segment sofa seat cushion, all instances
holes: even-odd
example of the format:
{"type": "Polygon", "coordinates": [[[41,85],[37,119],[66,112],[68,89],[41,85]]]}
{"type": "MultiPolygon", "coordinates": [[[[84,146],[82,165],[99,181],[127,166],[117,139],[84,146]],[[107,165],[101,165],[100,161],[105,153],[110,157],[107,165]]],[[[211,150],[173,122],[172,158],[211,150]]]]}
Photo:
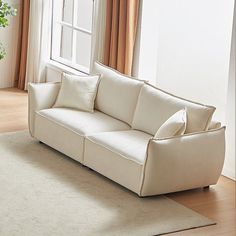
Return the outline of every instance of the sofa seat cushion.
{"type": "Polygon", "coordinates": [[[131,130],[129,131],[121,131],[100,133],[95,135],[91,135],[86,137],[85,141],[84,164],[90,168],[98,172],[123,186],[140,195],[140,188],[142,180],[144,163],[146,158],[146,151],[149,140],[152,136],[142,132],[138,131],[131,130]]]}
{"type": "Polygon", "coordinates": [[[98,88],[98,90],[95,102],[95,107],[96,109],[116,118],[125,122],[131,125],[140,90],[144,83],[144,82],[127,76],[122,74],[115,70],[103,65],[99,63],[94,63],[93,73],[101,75],[101,79],[98,88]]]}
{"type": "Polygon", "coordinates": [[[145,84],[141,89],[134,117],[132,124],[132,128],[146,132],[154,135],[164,122],[171,116],[178,111],[186,108],[187,114],[187,125],[185,133],[191,133],[196,132],[203,131],[207,130],[211,120],[213,114],[215,110],[215,107],[205,105],[187,100],[176,96],[148,84],[145,84]]]}
{"type": "Polygon", "coordinates": [[[108,149],[115,153],[122,155],[125,158],[127,158],[140,164],[143,164],[145,160],[147,147],[149,141],[152,136],[146,133],[140,131],[132,130],[128,130],[126,131],[121,131],[109,132],[99,133],[88,136],[87,135],[87,139],[108,149]]]}
{"type": "Polygon", "coordinates": [[[83,136],[94,133],[101,132],[121,130],[128,130],[131,128],[127,124],[119,120],[113,118],[101,112],[95,110],[94,113],[85,112],[66,108],[50,108],[52,109],[47,109],[36,112],[40,116],[57,123],[62,126],[71,130],[83,136]]]}

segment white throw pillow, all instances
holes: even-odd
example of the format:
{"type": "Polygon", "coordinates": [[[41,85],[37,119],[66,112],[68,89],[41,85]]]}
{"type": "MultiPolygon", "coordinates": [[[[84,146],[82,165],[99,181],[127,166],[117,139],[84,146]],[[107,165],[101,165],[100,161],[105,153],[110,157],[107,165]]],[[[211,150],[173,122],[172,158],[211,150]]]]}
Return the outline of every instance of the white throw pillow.
{"type": "Polygon", "coordinates": [[[171,137],[179,135],[183,135],[186,129],[186,125],[187,119],[186,111],[187,110],[183,109],[174,114],[168,119],[163,123],[156,133],[154,137],[155,138],[162,138],[171,137]]]}
{"type": "Polygon", "coordinates": [[[63,74],[61,86],[57,99],[54,105],[54,107],[61,107],[77,109],[84,111],[93,112],[94,110],[94,103],[97,91],[97,89],[99,81],[99,75],[89,76],[77,76],[65,74],[63,74]]]}

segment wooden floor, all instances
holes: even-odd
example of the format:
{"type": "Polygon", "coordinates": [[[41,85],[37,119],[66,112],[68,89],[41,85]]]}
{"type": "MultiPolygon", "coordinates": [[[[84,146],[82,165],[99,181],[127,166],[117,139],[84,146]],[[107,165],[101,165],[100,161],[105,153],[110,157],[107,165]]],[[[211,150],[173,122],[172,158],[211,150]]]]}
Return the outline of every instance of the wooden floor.
{"type": "MultiPolygon", "coordinates": [[[[216,221],[218,225],[211,226],[169,234],[173,236],[187,235],[208,236],[236,236],[236,220],[235,197],[235,183],[236,182],[222,176],[216,186],[212,186],[209,190],[200,189],[182,192],[166,195],[170,198],[199,213],[216,221]]],[[[27,129],[27,93],[13,88],[9,89],[0,89],[0,132],[8,132],[27,129]]]]}
{"type": "Polygon", "coordinates": [[[20,130],[28,128],[27,127],[27,100],[28,100],[26,92],[12,88],[8,89],[0,89],[0,132],[8,132],[20,130]]]}

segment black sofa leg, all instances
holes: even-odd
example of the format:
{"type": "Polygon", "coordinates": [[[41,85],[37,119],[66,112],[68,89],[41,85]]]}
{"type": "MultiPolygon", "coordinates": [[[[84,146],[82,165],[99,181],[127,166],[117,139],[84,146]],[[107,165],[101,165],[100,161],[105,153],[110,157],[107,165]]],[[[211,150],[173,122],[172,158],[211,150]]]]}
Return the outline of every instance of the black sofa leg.
{"type": "Polygon", "coordinates": [[[210,187],[211,186],[207,186],[203,187],[203,189],[204,191],[208,191],[210,187]]]}

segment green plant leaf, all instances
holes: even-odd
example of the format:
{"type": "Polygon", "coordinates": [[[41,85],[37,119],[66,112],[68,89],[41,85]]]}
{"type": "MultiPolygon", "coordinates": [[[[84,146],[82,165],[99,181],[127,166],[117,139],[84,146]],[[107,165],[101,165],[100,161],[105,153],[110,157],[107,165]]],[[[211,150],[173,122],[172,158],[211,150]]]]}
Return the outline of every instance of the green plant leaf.
{"type": "Polygon", "coordinates": [[[0,60],[4,58],[6,54],[6,52],[4,48],[0,42],[0,60]]]}
{"type": "Polygon", "coordinates": [[[4,27],[8,26],[9,22],[8,24],[8,18],[6,17],[11,16],[15,16],[17,13],[17,9],[14,8],[8,4],[8,3],[1,0],[0,1],[0,27],[4,27]]]}
{"type": "MultiPolygon", "coordinates": [[[[0,27],[2,27],[4,28],[8,26],[9,22],[8,20],[8,16],[16,16],[17,12],[17,9],[16,9],[11,6],[6,2],[2,0],[0,0],[0,27]]],[[[4,58],[6,54],[6,52],[4,48],[0,42],[0,60],[4,58]]]]}

